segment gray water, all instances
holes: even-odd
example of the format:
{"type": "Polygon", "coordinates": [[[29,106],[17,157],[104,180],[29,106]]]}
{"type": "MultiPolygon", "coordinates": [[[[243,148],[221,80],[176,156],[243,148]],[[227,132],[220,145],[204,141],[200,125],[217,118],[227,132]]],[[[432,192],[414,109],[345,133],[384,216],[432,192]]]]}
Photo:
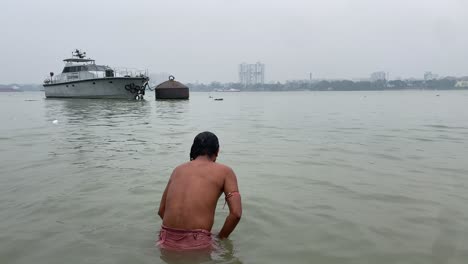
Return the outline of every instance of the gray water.
{"type": "MultiPolygon", "coordinates": [[[[221,142],[220,162],[230,165],[238,176],[244,207],[243,219],[229,240],[223,241],[219,250],[211,254],[211,263],[468,263],[468,91],[422,91],[390,92],[192,93],[189,101],[156,101],[150,96],[143,102],[111,100],[45,100],[42,93],[3,93],[0,98],[0,263],[165,263],[159,250],[154,245],[161,222],[156,213],[160,198],[171,171],[177,164],[187,161],[193,137],[199,132],[209,130],[217,134],[221,142]],[[224,97],[224,101],[214,101],[210,96],[224,97]]],[[[227,213],[219,200],[214,231],[219,230],[227,213]]]]}

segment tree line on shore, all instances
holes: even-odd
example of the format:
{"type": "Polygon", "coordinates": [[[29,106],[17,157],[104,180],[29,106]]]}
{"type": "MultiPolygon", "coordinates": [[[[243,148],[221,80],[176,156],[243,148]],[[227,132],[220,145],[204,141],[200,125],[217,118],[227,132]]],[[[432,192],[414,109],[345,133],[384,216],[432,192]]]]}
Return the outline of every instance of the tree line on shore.
{"type": "Polygon", "coordinates": [[[374,81],[362,81],[340,80],[335,80],[331,81],[327,80],[317,81],[303,81],[299,80],[295,81],[288,81],[284,83],[276,82],[278,83],[258,84],[250,85],[246,86],[240,83],[231,83],[211,82],[210,84],[196,83],[192,83],[186,84],[194,91],[208,91],[228,89],[237,89],[243,91],[333,91],[367,91],[390,90],[424,89],[435,90],[467,89],[468,87],[462,88],[456,87],[457,79],[455,78],[442,78],[444,79],[424,80],[394,80],[388,81],[384,80],[374,81]]]}

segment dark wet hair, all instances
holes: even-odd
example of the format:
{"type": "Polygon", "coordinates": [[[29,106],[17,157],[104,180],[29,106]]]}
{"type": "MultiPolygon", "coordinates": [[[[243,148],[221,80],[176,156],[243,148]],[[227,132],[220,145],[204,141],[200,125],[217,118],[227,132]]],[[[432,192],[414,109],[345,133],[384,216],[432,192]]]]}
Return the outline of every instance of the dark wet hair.
{"type": "Polygon", "coordinates": [[[193,144],[191,148],[190,155],[190,160],[193,160],[200,156],[208,155],[210,157],[216,155],[219,149],[219,143],[218,139],[216,135],[210,132],[206,131],[199,134],[194,138],[193,144]]]}

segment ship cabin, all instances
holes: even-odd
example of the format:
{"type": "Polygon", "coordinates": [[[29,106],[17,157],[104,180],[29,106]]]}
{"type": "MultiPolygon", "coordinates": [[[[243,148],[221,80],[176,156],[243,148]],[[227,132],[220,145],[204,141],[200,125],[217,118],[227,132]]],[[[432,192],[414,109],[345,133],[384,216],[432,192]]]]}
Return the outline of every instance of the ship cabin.
{"type": "Polygon", "coordinates": [[[96,65],[94,60],[90,59],[82,58],[71,58],[64,60],[65,64],[62,73],[56,76],[54,82],[67,82],[81,80],[101,78],[107,78],[115,76],[114,70],[107,66],[100,65],[96,65]]]}

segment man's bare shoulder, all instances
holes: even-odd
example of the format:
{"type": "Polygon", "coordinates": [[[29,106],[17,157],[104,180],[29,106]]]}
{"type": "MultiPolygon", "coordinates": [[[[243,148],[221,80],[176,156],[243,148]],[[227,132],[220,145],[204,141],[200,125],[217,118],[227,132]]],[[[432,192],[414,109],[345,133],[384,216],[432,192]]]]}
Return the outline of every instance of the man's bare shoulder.
{"type": "Polygon", "coordinates": [[[233,174],[234,172],[232,168],[224,164],[216,162],[215,165],[216,167],[217,165],[217,169],[218,169],[224,173],[229,174],[233,174]]]}
{"type": "MultiPolygon", "coordinates": [[[[216,171],[218,175],[219,174],[225,175],[225,176],[234,174],[234,172],[232,168],[224,164],[218,162],[214,162],[209,165],[211,168],[210,170],[214,172],[216,171]]],[[[176,174],[179,172],[181,172],[189,170],[194,169],[194,164],[191,162],[186,162],[177,166],[174,170],[172,174],[176,174]]]]}
{"type": "Polygon", "coordinates": [[[183,163],[174,168],[174,172],[176,172],[184,169],[190,166],[190,162],[187,162],[183,163]]]}

